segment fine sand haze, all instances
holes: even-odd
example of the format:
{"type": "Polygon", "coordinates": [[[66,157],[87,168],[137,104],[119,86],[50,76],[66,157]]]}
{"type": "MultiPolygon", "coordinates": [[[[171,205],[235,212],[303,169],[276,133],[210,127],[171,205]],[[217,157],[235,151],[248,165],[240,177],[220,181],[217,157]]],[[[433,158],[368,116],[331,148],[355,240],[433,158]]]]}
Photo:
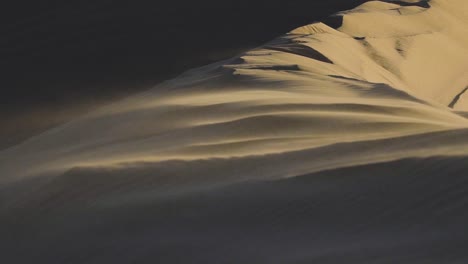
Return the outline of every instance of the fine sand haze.
{"type": "Polygon", "coordinates": [[[0,153],[0,229],[3,233],[0,244],[9,263],[466,263],[468,185],[468,129],[466,92],[468,85],[468,4],[463,0],[433,0],[429,1],[370,1],[351,10],[338,13],[328,21],[314,23],[296,29],[238,57],[189,71],[150,90],[102,108],[81,118],[47,131],[0,153]]]}

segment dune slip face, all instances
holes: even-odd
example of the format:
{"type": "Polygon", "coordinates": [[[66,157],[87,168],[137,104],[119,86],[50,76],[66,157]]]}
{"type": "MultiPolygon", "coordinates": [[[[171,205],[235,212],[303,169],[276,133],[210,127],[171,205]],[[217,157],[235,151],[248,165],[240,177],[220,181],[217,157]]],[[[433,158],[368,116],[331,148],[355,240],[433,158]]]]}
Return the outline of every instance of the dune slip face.
{"type": "Polygon", "coordinates": [[[468,5],[465,0],[405,1],[369,1],[353,9],[335,14],[329,20],[305,25],[235,58],[188,71],[147,91],[101,108],[94,112],[33,137],[0,153],[0,247],[7,263],[409,263],[466,263],[468,236],[468,119],[468,5]]]}

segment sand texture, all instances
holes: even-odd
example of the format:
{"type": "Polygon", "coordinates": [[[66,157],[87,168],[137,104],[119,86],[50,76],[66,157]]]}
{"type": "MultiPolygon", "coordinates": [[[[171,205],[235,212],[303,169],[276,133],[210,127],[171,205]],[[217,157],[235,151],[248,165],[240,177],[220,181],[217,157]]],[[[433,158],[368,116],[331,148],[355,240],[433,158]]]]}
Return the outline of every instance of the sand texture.
{"type": "Polygon", "coordinates": [[[262,46],[231,59],[189,71],[152,89],[107,106],[87,115],[33,137],[0,153],[0,246],[5,263],[349,263],[468,263],[468,162],[468,70],[468,3],[464,0],[432,0],[428,1],[370,1],[352,10],[338,13],[329,20],[300,27],[262,46]]]}

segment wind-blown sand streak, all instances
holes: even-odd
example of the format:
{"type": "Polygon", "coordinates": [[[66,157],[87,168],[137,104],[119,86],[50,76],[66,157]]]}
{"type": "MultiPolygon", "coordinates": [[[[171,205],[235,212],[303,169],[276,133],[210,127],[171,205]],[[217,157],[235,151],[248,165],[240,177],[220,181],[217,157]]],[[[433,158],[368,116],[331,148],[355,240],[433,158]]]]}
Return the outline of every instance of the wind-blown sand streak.
{"type": "Polygon", "coordinates": [[[239,57],[193,70],[143,93],[105,107],[82,118],[50,130],[0,153],[0,229],[3,234],[0,245],[7,250],[4,257],[17,263],[128,263],[294,263],[465,263],[468,258],[464,246],[467,241],[467,190],[468,121],[463,111],[468,109],[465,92],[468,82],[468,5],[462,0],[433,0],[429,1],[370,1],[352,10],[339,13],[343,24],[336,29],[319,22],[299,28],[239,57]]]}

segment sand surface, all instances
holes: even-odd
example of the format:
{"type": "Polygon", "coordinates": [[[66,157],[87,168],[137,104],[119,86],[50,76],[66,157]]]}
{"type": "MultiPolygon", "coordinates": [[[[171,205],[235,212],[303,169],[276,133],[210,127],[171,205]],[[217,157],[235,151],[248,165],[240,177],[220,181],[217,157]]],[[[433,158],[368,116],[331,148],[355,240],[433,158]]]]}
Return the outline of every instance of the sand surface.
{"type": "Polygon", "coordinates": [[[81,118],[47,131],[0,153],[0,244],[8,263],[466,263],[468,236],[468,164],[468,96],[468,5],[465,0],[434,0],[428,1],[370,1],[352,10],[339,13],[329,20],[300,27],[258,48],[231,59],[189,71],[150,90],[102,108],[81,118]]]}

